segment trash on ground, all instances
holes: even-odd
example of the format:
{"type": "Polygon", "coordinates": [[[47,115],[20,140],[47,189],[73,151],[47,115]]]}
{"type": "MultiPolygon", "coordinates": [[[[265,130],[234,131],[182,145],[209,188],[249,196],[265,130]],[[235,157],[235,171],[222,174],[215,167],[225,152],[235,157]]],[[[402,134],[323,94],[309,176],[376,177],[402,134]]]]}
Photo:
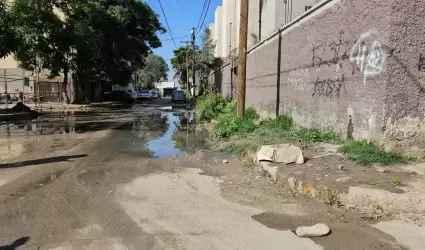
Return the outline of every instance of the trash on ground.
{"type": "Polygon", "coordinates": [[[259,161],[267,161],[279,163],[290,164],[290,163],[303,164],[304,162],[304,157],[302,152],[300,148],[289,144],[278,144],[274,145],[263,145],[257,153],[256,159],[259,161]]]}

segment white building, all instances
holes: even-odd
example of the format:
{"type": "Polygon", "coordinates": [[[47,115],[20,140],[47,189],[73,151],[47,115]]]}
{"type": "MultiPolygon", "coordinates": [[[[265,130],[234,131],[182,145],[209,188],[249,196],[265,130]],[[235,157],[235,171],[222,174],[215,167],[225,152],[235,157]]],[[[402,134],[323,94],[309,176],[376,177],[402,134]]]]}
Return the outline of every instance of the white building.
{"type": "Polygon", "coordinates": [[[155,83],[155,88],[158,89],[161,94],[161,96],[171,96],[172,91],[175,90],[180,89],[180,84],[176,82],[162,82],[158,83],[155,83]]]}
{"type": "MultiPolygon", "coordinates": [[[[275,31],[284,25],[290,22],[305,12],[312,6],[321,2],[321,0],[249,0],[248,28],[248,49],[269,36],[275,31]]],[[[209,26],[211,31],[212,37],[216,44],[215,53],[216,57],[227,58],[231,51],[239,47],[240,10],[240,0],[222,0],[222,5],[217,7],[215,11],[215,19],[213,24],[209,26]]]]}

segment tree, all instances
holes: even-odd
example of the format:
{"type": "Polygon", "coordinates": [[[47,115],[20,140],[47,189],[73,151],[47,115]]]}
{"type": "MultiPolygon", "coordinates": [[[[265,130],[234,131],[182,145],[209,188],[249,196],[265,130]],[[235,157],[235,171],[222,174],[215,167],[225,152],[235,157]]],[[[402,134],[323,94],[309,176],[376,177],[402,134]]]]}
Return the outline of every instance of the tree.
{"type": "Polygon", "coordinates": [[[7,10],[8,5],[7,4],[7,0],[0,0],[0,54],[0,58],[2,58],[9,55],[13,50],[15,46],[16,42],[15,35],[12,29],[11,28],[11,18],[8,11],[7,10]]]}
{"type": "MultiPolygon", "coordinates": [[[[208,82],[208,77],[213,71],[218,69],[223,63],[221,59],[214,56],[214,52],[215,46],[211,37],[210,30],[206,28],[202,36],[202,42],[200,47],[196,46],[195,48],[196,52],[196,58],[195,67],[196,73],[200,80],[198,81],[199,87],[199,94],[202,94],[204,91],[208,82]]],[[[174,79],[179,79],[181,84],[187,87],[189,95],[190,93],[189,88],[191,88],[190,83],[187,83],[187,75],[194,77],[192,71],[193,59],[193,51],[191,47],[181,47],[173,51],[175,56],[171,59],[171,63],[175,71],[174,79]],[[188,66],[189,71],[186,70],[188,66]]]]}
{"type": "Polygon", "coordinates": [[[188,73],[190,77],[191,76],[192,63],[191,57],[192,53],[193,53],[191,48],[187,47],[181,47],[173,51],[174,55],[174,56],[171,60],[171,64],[175,70],[174,79],[179,79],[180,84],[185,88],[187,89],[187,94],[190,95],[190,88],[191,88],[190,84],[187,79],[188,79],[188,73]]]}
{"type": "Polygon", "coordinates": [[[63,90],[68,104],[70,100],[66,92],[69,72],[82,88],[91,90],[93,85],[114,84],[126,85],[131,81],[132,73],[144,65],[146,56],[155,48],[161,45],[156,32],[165,32],[158,20],[158,16],[154,12],[147,4],[134,0],[15,0],[10,11],[13,21],[13,30],[17,33],[18,43],[14,53],[21,66],[28,70],[35,70],[39,67],[49,70],[52,77],[64,74],[63,90]],[[62,17],[56,13],[63,13],[62,17]]]}
{"type": "Polygon", "coordinates": [[[199,82],[199,95],[202,95],[205,90],[208,83],[208,76],[214,71],[221,67],[223,61],[219,58],[215,58],[214,53],[215,45],[211,37],[211,33],[209,28],[205,28],[202,36],[201,37],[202,45],[200,50],[198,51],[197,70],[200,79],[199,82]]]}
{"type": "Polygon", "coordinates": [[[160,56],[154,54],[150,54],[146,59],[146,62],[144,68],[140,70],[141,87],[144,89],[150,89],[154,88],[153,83],[163,81],[161,80],[167,79],[167,75],[169,70],[168,66],[165,60],[160,56]]]}

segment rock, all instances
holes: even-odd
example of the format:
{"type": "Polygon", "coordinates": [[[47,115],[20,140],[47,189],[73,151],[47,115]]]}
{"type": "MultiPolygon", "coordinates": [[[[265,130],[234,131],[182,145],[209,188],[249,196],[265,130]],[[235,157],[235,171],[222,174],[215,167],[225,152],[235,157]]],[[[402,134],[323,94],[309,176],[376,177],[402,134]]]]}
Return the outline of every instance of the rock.
{"type": "Polygon", "coordinates": [[[340,148],[342,147],[342,145],[330,144],[323,144],[321,145],[322,147],[324,152],[331,153],[338,153],[340,148]]]}
{"type": "Polygon", "coordinates": [[[288,183],[292,190],[294,190],[297,182],[296,178],[292,177],[289,177],[287,181],[288,181],[288,183]]]}
{"type": "Polygon", "coordinates": [[[304,194],[304,187],[303,182],[299,181],[298,183],[297,192],[300,194],[304,194]]]}
{"type": "Polygon", "coordinates": [[[266,171],[271,179],[276,182],[278,179],[278,167],[276,166],[272,166],[270,162],[262,162],[260,163],[263,170],[264,171],[266,171]]]}
{"type": "Polygon", "coordinates": [[[256,156],[257,161],[266,161],[279,163],[290,164],[290,163],[303,164],[304,160],[303,154],[300,148],[289,144],[279,144],[275,145],[265,145],[261,147],[256,156]]]}
{"type": "Polygon", "coordinates": [[[375,168],[378,172],[383,173],[389,173],[390,172],[389,169],[382,168],[378,167],[375,168]]]}
{"type": "Polygon", "coordinates": [[[327,225],[321,223],[311,226],[302,226],[297,228],[296,230],[296,234],[300,237],[319,237],[328,235],[330,233],[330,229],[327,225]]]}
{"type": "Polygon", "coordinates": [[[228,160],[224,160],[221,162],[225,163],[229,163],[229,161],[228,160]]]}
{"type": "Polygon", "coordinates": [[[317,191],[313,186],[310,191],[312,199],[313,197],[314,199],[317,195],[317,191]]]}
{"type": "Polygon", "coordinates": [[[351,179],[351,177],[340,177],[342,178],[338,178],[337,177],[336,182],[345,182],[351,179]]]}
{"type": "Polygon", "coordinates": [[[343,170],[344,168],[344,166],[343,165],[339,165],[336,167],[340,170],[343,170]]]}
{"type": "Polygon", "coordinates": [[[313,165],[311,164],[307,164],[308,167],[313,167],[313,165]]]}

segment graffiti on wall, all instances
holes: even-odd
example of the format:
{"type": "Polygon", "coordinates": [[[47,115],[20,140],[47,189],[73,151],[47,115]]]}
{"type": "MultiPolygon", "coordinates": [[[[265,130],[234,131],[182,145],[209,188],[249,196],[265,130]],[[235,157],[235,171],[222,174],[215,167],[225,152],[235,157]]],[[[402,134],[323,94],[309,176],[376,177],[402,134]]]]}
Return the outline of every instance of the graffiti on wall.
{"type": "Polygon", "coordinates": [[[350,46],[349,42],[344,40],[343,38],[345,31],[341,30],[338,37],[335,41],[329,42],[325,42],[313,47],[312,52],[312,68],[319,68],[324,65],[329,66],[335,65],[340,63],[340,61],[345,60],[349,58],[350,46]]]}
{"type": "Polygon", "coordinates": [[[418,65],[418,71],[421,72],[425,72],[425,56],[422,54],[420,54],[418,65]]]}
{"type": "Polygon", "coordinates": [[[377,38],[376,32],[371,31],[365,33],[361,35],[352,48],[350,55],[350,61],[364,76],[364,84],[367,80],[370,77],[377,75],[381,73],[384,67],[385,61],[385,54],[381,44],[377,38]]]}
{"type": "Polygon", "coordinates": [[[343,73],[342,76],[336,79],[328,79],[320,80],[318,77],[314,84],[313,92],[312,96],[325,96],[329,98],[333,98],[334,97],[339,98],[341,93],[341,89],[345,88],[345,82],[346,78],[345,77],[343,73]]]}

